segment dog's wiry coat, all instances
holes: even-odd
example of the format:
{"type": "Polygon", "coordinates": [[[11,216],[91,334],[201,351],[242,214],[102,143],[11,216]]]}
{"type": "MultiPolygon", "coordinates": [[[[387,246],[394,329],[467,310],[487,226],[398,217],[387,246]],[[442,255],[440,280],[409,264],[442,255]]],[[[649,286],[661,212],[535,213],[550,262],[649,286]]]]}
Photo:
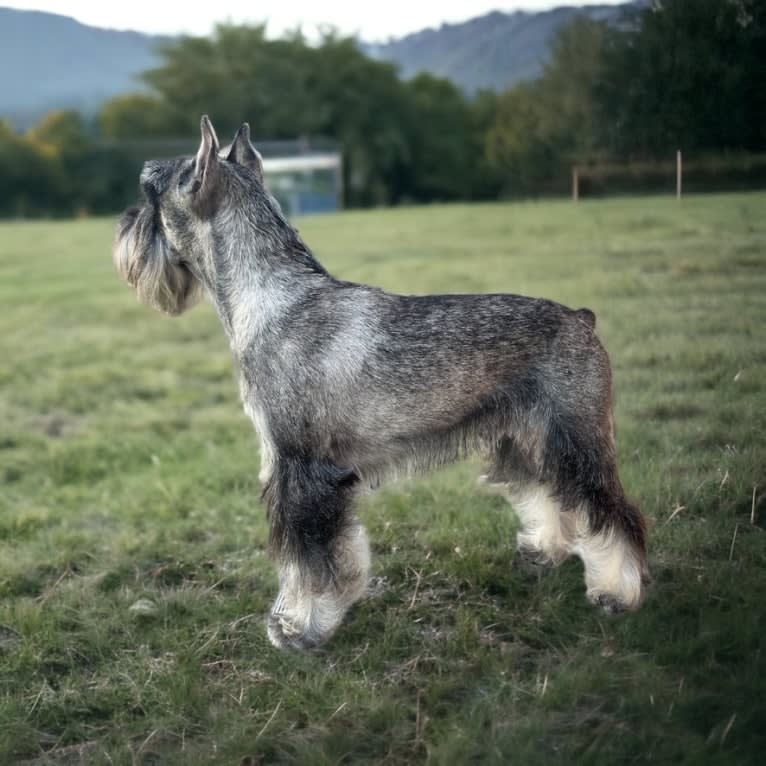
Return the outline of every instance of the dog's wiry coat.
{"type": "Polygon", "coordinates": [[[123,215],[115,245],[115,265],[143,301],[167,313],[179,314],[205,291],[218,312],[239,367],[242,400],[261,437],[261,475],[270,518],[270,545],[280,567],[280,591],[267,622],[270,639],[278,646],[312,647],[332,634],[350,605],[364,593],[370,565],[367,535],[353,509],[355,493],[394,472],[427,470],[477,450],[490,461],[485,482],[501,487],[519,511],[522,527],[518,539],[520,554],[534,562],[556,564],[573,552],[584,560],[589,599],[609,610],[638,607],[647,575],[644,519],[625,497],[617,474],[612,414],[612,386],[608,358],[595,333],[595,317],[588,309],[573,310],[551,301],[512,295],[402,296],[333,278],[316,260],[263,186],[261,164],[243,125],[230,149],[221,153],[211,123],[203,117],[201,147],[195,158],[147,163],[141,176],[146,204],[123,215]]]}

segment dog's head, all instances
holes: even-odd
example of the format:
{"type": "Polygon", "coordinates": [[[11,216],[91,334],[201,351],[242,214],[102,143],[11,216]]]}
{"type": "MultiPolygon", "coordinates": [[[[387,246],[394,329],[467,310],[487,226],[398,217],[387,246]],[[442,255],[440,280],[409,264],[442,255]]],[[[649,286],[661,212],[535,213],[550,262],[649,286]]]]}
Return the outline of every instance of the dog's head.
{"type": "Polygon", "coordinates": [[[194,304],[203,294],[205,285],[210,286],[215,267],[212,261],[218,229],[226,226],[227,214],[232,208],[241,207],[241,201],[260,194],[264,195],[262,162],[259,154],[252,145],[247,123],[242,125],[230,147],[221,152],[214,128],[208,117],[203,115],[201,122],[201,143],[196,156],[163,161],[150,161],[145,164],[139,180],[145,201],[142,206],[128,209],[121,218],[117,228],[113,257],[117,271],[134,288],[140,301],[168,314],[177,315],[194,304]]]}

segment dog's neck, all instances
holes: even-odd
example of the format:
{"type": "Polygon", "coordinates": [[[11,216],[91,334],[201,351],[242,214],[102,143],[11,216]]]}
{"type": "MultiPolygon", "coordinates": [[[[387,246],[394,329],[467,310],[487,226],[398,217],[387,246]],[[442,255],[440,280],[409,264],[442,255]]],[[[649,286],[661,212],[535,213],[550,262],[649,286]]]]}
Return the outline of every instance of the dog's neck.
{"type": "Polygon", "coordinates": [[[279,325],[279,321],[297,304],[305,300],[308,293],[323,284],[334,281],[289,224],[264,230],[244,223],[238,234],[215,244],[211,259],[213,275],[205,281],[208,292],[220,318],[234,354],[239,356],[279,325]]]}

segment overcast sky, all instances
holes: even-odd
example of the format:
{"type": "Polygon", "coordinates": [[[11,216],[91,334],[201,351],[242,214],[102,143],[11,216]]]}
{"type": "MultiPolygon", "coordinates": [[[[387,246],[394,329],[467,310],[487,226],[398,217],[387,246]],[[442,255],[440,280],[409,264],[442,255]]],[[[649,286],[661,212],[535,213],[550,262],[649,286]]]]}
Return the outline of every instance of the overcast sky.
{"type": "Polygon", "coordinates": [[[319,25],[330,24],[347,34],[357,34],[366,40],[377,41],[449,22],[458,22],[496,10],[541,10],[561,5],[614,4],[625,0],[484,0],[361,0],[272,0],[266,3],[255,0],[190,0],[173,3],[160,0],[98,0],[36,0],[19,2],[0,0],[0,4],[10,7],[48,11],[73,17],[88,25],[169,34],[186,33],[202,35],[210,32],[214,23],[219,21],[250,22],[268,21],[269,34],[275,35],[301,24],[308,35],[319,25]]]}

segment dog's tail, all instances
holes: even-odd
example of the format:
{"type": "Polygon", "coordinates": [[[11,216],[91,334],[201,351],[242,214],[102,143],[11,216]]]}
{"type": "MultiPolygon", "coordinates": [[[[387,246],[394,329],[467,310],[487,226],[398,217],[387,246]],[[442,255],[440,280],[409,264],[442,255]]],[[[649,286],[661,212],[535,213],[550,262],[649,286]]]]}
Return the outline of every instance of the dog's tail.
{"type": "Polygon", "coordinates": [[[595,313],[591,310],[583,307],[575,311],[576,315],[593,329],[595,328],[596,324],[596,317],[595,313]]]}

